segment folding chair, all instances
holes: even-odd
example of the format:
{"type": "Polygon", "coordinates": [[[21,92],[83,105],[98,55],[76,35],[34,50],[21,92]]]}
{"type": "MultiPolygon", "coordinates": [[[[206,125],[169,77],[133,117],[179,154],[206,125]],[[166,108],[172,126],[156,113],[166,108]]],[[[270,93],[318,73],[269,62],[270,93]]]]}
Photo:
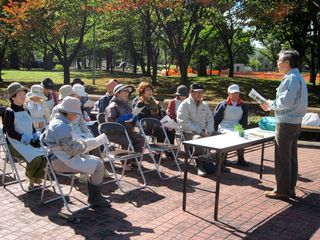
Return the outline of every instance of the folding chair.
{"type": "Polygon", "coordinates": [[[106,122],[99,125],[99,132],[100,134],[104,133],[107,137],[109,144],[104,146],[104,153],[107,159],[110,164],[116,182],[119,188],[123,193],[127,193],[132,191],[146,187],[146,180],[144,176],[143,172],[141,168],[141,161],[143,157],[143,152],[139,153],[135,152],[130,138],[125,127],[119,123],[113,122],[106,122]],[[143,185],[134,187],[129,190],[125,190],[122,184],[126,166],[129,159],[134,159],[138,167],[138,171],[141,176],[143,181],[143,185]],[[122,137],[128,141],[128,149],[115,149],[113,144],[111,149],[109,143],[115,144],[109,140],[122,137]],[[115,169],[115,162],[123,162],[123,168],[122,166],[121,176],[119,177],[115,169]]]}
{"type": "Polygon", "coordinates": [[[26,179],[21,179],[19,172],[17,168],[16,163],[17,163],[25,168],[26,167],[21,164],[26,160],[22,159],[13,158],[9,148],[6,136],[3,131],[2,127],[0,127],[0,148],[3,154],[4,154],[3,159],[4,157],[4,163],[2,171],[2,185],[5,187],[12,184],[19,183],[20,188],[25,192],[32,192],[38,190],[42,188],[42,186],[37,187],[31,190],[26,189],[23,183],[26,179]],[[12,179],[14,180],[8,181],[5,180],[6,176],[14,178],[12,179]],[[10,164],[11,168],[11,171],[7,172],[7,164],[10,164]]]}
{"type": "Polygon", "coordinates": [[[105,122],[106,122],[105,117],[105,113],[98,113],[97,116],[97,120],[99,124],[101,124],[105,122]]]}
{"type": "Polygon", "coordinates": [[[75,177],[77,173],[64,173],[56,172],[53,167],[51,161],[50,157],[52,154],[50,150],[43,141],[44,134],[42,134],[40,138],[40,142],[45,151],[45,155],[44,155],[47,161],[45,172],[44,182],[42,187],[41,200],[42,204],[47,204],[57,200],[62,199],[67,210],[72,214],[76,213],[83,210],[88,209],[91,205],[87,203],[85,203],[81,201],[84,205],[83,207],[79,208],[76,210],[71,210],[67,199],[70,195],[74,186],[74,183],[75,177]],[[57,192],[54,186],[53,185],[54,192],[55,192],[59,194],[59,196],[49,199],[44,201],[44,197],[45,191],[48,186],[46,186],[46,182],[49,177],[50,181],[54,180],[55,182],[56,187],[59,191],[57,192]],[[62,190],[62,188],[57,177],[57,175],[66,177],[71,178],[70,188],[68,193],[66,195],[62,190]]]}
{"type": "Polygon", "coordinates": [[[145,144],[145,148],[147,148],[154,164],[154,170],[156,170],[160,178],[164,180],[170,179],[181,175],[181,170],[177,158],[179,150],[179,146],[171,144],[168,137],[164,127],[160,121],[160,120],[153,118],[144,118],[139,121],[139,126],[141,133],[144,137],[146,139],[145,144]],[[165,152],[171,152],[178,170],[178,174],[168,177],[164,177],[160,169],[162,158],[162,154],[165,152]],[[164,139],[164,143],[156,142],[155,130],[163,132],[164,139]],[[155,152],[159,153],[159,159],[155,159],[155,152]]]}

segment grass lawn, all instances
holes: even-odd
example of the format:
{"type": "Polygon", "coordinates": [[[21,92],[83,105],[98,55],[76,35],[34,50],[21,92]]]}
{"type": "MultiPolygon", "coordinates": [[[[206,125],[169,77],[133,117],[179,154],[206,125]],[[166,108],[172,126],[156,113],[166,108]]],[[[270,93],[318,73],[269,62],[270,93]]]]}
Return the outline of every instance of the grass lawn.
{"type": "MultiPolygon", "coordinates": [[[[237,84],[241,87],[241,98],[250,104],[251,113],[250,118],[250,122],[257,122],[264,113],[257,104],[256,105],[248,95],[252,87],[254,88],[264,96],[270,99],[274,99],[277,86],[279,85],[280,81],[237,77],[233,78],[219,76],[197,77],[193,76],[189,78],[191,83],[197,82],[205,85],[206,92],[205,95],[205,100],[209,102],[212,108],[220,101],[226,98],[228,85],[237,84]]],[[[6,93],[6,88],[11,82],[18,81],[29,87],[33,84],[41,82],[44,78],[49,77],[55,82],[57,91],[63,84],[63,71],[45,71],[33,70],[29,71],[19,70],[4,70],[2,76],[4,82],[0,84],[0,92],[1,96],[0,105],[7,105],[9,103],[5,97],[6,93]]],[[[113,75],[103,71],[96,71],[96,85],[92,84],[92,71],[71,71],[71,79],[78,77],[84,81],[86,86],[86,91],[90,94],[105,94],[105,83],[112,78],[116,78],[122,82],[134,85],[136,88],[141,81],[149,81],[151,79],[143,76],[130,73],[115,72],[113,75]]],[[[160,100],[168,99],[172,98],[177,86],[179,85],[179,77],[158,77],[158,84],[155,88],[156,97],[160,100]]],[[[311,89],[311,85],[309,85],[309,107],[320,107],[320,89],[318,85],[316,89],[311,89]]]]}

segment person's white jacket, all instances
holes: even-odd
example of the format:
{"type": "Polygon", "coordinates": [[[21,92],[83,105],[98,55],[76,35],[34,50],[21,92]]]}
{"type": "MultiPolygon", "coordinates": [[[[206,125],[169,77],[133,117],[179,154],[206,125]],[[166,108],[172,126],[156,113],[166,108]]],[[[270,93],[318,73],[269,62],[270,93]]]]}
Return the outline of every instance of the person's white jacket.
{"type": "Polygon", "coordinates": [[[179,106],[177,112],[177,123],[181,126],[182,130],[186,132],[195,134],[199,134],[205,130],[210,136],[214,132],[213,117],[212,113],[208,105],[205,101],[201,101],[197,106],[191,95],[183,101],[179,106]]]}

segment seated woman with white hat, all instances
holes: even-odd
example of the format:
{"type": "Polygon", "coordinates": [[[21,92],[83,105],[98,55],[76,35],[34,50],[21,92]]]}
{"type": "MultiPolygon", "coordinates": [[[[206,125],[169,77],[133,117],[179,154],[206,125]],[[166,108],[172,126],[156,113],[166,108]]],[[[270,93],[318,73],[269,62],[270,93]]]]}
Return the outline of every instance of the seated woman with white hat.
{"type": "Polygon", "coordinates": [[[47,105],[46,101],[46,97],[43,93],[43,87],[40,85],[32,85],[30,90],[31,91],[26,94],[27,98],[26,102],[25,107],[29,112],[32,118],[33,125],[36,130],[41,132],[47,125],[49,123],[50,119],[50,111],[47,105]]]}
{"type": "Polygon", "coordinates": [[[9,95],[11,106],[4,111],[3,116],[3,130],[7,137],[9,143],[8,145],[12,155],[18,158],[24,158],[27,162],[26,173],[28,188],[30,190],[34,188],[34,183],[40,184],[44,175],[44,169],[46,165],[46,162],[43,157],[44,153],[43,149],[40,146],[38,134],[33,126],[32,119],[29,112],[24,107],[24,105],[28,89],[23,86],[18,82],[14,82],[8,86],[7,90],[9,95]]]}
{"type": "MultiPolygon", "coordinates": [[[[242,124],[242,127],[246,128],[248,124],[248,108],[246,104],[240,99],[240,89],[238,85],[234,84],[228,87],[228,95],[227,99],[219,103],[216,108],[213,115],[214,121],[214,127],[215,131],[224,132],[230,131],[234,131],[234,126],[238,124],[242,124]]],[[[241,149],[237,151],[238,153],[238,164],[242,166],[249,166],[248,162],[244,158],[244,151],[241,149]]],[[[222,170],[229,172],[230,170],[226,168],[223,163],[222,170]]]]}
{"type": "Polygon", "coordinates": [[[72,135],[72,128],[69,124],[76,120],[78,115],[81,115],[80,100],[70,96],[64,98],[59,107],[59,113],[54,116],[44,134],[44,142],[49,147],[53,154],[51,159],[54,170],[58,172],[75,172],[86,173],[91,175],[87,182],[88,186],[88,202],[94,207],[110,207],[110,201],[105,198],[101,195],[101,183],[102,185],[105,170],[104,163],[97,157],[87,154],[87,146],[85,142],[80,139],[74,139],[72,135]]]}

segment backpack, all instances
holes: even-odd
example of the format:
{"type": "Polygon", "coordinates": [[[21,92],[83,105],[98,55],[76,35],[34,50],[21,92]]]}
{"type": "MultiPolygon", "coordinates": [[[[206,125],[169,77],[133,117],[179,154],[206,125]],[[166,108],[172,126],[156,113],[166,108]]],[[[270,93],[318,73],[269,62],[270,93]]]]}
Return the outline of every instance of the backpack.
{"type": "Polygon", "coordinates": [[[263,130],[270,131],[275,131],[276,126],[275,117],[262,117],[259,122],[259,128],[263,130]]]}

